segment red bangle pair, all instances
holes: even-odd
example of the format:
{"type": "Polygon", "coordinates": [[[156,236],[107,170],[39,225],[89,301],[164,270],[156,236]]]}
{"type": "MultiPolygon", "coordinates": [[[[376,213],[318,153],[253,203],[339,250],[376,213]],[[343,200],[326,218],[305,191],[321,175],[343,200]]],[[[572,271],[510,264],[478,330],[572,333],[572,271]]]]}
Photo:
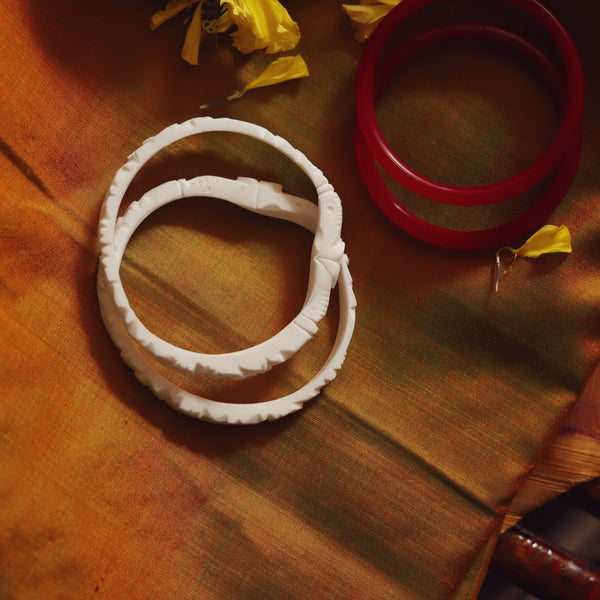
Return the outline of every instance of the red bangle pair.
{"type": "Polygon", "coordinates": [[[378,64],[379,57],[393,33],[409,16],[436,0],[403,0],[375,30],[365,48],[358,67],[356,87],[357,128],[355,138],[355,150],[362,177],[372,197],[385,214],[400,227],[417,238],[435,245],[455,249],[477,249],[502,245],[527,233],[542,224],[560,202],[568,190],[576,173],[581,151],[581,123],[584,93],[583,76],[580,61],[572,41],[558,20],[536,0],[506,0],[525,10],[545,28],[558,48],[564,67],[563,71],[535,46],[512,32],[485,25],[453,25],[440,28],[414,37],[393,50],[382,63],[378,64]],[[563,120],[555,139],[541,157],[524,171],[500,183],[477,187],[460,187],[438,183],[419,174],[403,163],[391,150],[385,140],[375,117],[375,100],[392,73],[413,54],[436,43],[466,37],[493,41],[518,52],[533,64],[551,84],[563,107],[563,120]],[[513,220],[494,228],[470,231],[452,230],[432,224],[416,216],[398,203],[386,186],[377,168],[377,162],[390,175],[410,190],[435,201],[466,206],[489,204],[509,199],[531,189],[555,170],[552,181],[536,204],[513,220]]]}

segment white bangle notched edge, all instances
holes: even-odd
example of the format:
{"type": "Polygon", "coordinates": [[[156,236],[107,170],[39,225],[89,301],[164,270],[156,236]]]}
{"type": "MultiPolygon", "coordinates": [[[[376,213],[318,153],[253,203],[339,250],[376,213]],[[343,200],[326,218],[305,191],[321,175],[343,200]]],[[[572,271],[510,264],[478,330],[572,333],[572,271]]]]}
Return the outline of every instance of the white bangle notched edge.
{"type": "MultiPolygon", "coordinates": [[[[342,208],[340,199],[321,171],[285,140],[258,126],[244,121],[198,117],[180,124],[171,125],[155,136],[146,140],[128,159],[127,163],[117,171],[103,205],[99,227],[100,256],[99,272],[105,280],[106,289],[130,336],[160,363],[193,374],[207,373],[234,378],[242,378],[265,371],[286,360],[306,343],[318,330],[317,324],[327,311],[331,288],[336,284],[344,251],[344,245],[341,239],[342,208]],[[260,344],[260,353],[251,348],[224,354],[205,354],[177,347],[156,336],[141,323],[129,303],[120,278],[115,242],[115,231],[118,224],[118,212],[125,193],[134,177],[147,161],[168,145],[189,136],[208,132],[231,132],[246,135],[262,141],[278,150],[298,165],[312,181],[318,193],[318,212],[311,257],[308,290],[301,312],[284,329],[268,340],[260,344]]],[[[268,199],[262,198],[258,192],[269,192],[264,188],[256,188],[256,195],[252,197],[250,188],[244,192],[248,195],[246,208],[256,209],[268,199]]],[[[205,189],[196,193],[212,196],[211,185],[207,184],[205,189]]]]}
{"type": "MultiPolygon", "coordinates": [[[[339,316],[338,329],[332,349],[324,364],[316,375],[300,389],[288,395],[273,400],[248,404],[224,403],[197,396],[178,387],[156,372],[130,336],[110,291],[110,286],[102,271],[98,274],[98,294],[102,318],[106,328],[116,346],[120,349],[123,360],[133,371],[140,382],[150,388],[153,393],[172,407],[190,416],[211,422],[233,424],[250,424],[277,419],[301,409],[305,402],[317,395],[323,386],[333,380],[344,361],[347,349],[354,330],[356,300],[353,292],[347,257],[344,253],[340,259],[339,290],[339,316]]],[[[185,197],[207,195],[202,192],[209,184],[212,197],[226,200],[255,212],[292,221],[312,231],[317,227],[317,207],[306,200],[280,193],[277,185],[248,179],[231,180],[207,176],[188,181],[184,180],[167,182],[145,194],[142,199],[131,204],[127,212],[118,222],[114,237],[115,256],[118,267],[129,239],[141,222],[156,209],[170,202],[185,197]],[[247,189],[258,185],[272,201],[259,207],[248,202],[247,189]]]]}

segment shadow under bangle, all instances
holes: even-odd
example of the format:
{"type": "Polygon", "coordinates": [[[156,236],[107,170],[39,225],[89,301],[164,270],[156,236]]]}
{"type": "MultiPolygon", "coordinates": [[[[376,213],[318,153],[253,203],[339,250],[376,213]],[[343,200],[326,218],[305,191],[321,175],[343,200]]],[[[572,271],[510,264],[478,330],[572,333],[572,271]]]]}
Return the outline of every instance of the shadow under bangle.
{"type": "MultiPolygon", "coordinates": [[[[103,322],[113,341],[120,350],[123,360],[133,371],[140,382],[150,388],[155,395],[177,410],[190,416],[211,422],[233,424],[248,424],[277,419],[302,408],[305,402],[317,395],[322,387],[334,379],[345,358],[347,349],[354,330],[356,300],[353,292],[347,257],[344,253],[340,260],[338,331],[332,348],[324,364],[315,376],[297,391],[277,399],[262,402],[238,404],[215,401],[193,394],[175,385],[156,371],[128,332],[116,306],[107,280],[102,272],[98,275],[98,295],[103,322]]],[[[128,240],[147,215],[162,206],[183,197],[199,197],[209,184],[212,197],[223,199],[252,211],[294,222],[314,232],[318,225],[318,208],[313,204],[303,199],[280,193],[277,185],[248,179],[231,180],[207,176],[188,181],[184,180],[167,182],[145,194],[142,199],[131,204],[124,216],[118,222],[114,238],[116,261],[120,263],[128,240]],[[272,202],[267,206],[258,207],[247,194],[239,193],[254,183],[272,191],[272,202]]],[[[250,351],[261,354],[257,346],[250,351]]]]}

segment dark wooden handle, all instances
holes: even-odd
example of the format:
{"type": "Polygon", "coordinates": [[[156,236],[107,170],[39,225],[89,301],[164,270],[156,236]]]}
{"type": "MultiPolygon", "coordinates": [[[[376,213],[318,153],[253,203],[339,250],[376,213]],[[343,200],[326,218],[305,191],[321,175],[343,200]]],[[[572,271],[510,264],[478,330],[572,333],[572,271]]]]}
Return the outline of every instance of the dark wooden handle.
{"type": "Polygon", "coordinates": [[[600,571],[562,548],[553,545],[532,533],[516,525],[500,536],[493,560],[494,567],[505,577],[529,593],[533,594],[541,600],[600,600],[600,571]]]}

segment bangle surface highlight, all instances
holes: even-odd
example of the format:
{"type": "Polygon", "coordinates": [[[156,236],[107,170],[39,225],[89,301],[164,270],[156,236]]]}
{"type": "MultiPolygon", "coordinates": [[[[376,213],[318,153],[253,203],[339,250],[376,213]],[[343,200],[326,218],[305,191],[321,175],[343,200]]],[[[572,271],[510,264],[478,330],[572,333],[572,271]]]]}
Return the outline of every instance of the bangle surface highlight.
{"type": "MultiPolygon", "coordinates": [[[[339,314],[338,329],[332,349],[324,364],[316,375],[300,389],[283,397],[268,401],[248,404],[237,404],[220,402],[201,397],[186,391],[166,379],[155,370],[129,334],[114,302],[108,281],[101,273],[98,278],[98,295],[103,322],[113,341],[120,350],[123,360],[133,371],[140,382],[150,388],[153,393],[172,407],[190,416],[211,422],[234,424],[248,424],[277,419],[300,409],[304,403],[318,394],[322,387],[334,379],[345,358],[346,352],[354,329],[356,300],[353,292],[347,257],[344,253],[340,259],[339,288],[339,314]]],[[[126,246],[132,234],[146,216],[161,206],[183,197],[198,196],[198,192],[210,183],[212,197],[223,199],[254,212],[292,221],[314,232],[318,226],[318,207],[303,199],[280,193],[278,185],[245,179],[235,181],[217,177],[200,177],[190,181],[183,180],[168,182],[146,193],[142,199],[133,203],[118,223],[114,237],[115,255],[119,264],[126,246]],[[248,195],[238,193],[254,183],[271,190],[271,201],[266,205],[259,206],[248,199],[248,195]]]]}
{"type": "MultiPolygon", "coordinates": [[[[242,121],[201,117],[168,127],[155,136],[146,140],[128,159],[127,163],[116,173],[102,208],[99,229],[100,252],[99,275],[105,279],[106,289],[130,336],[159,362],[192,374],[207,373],[235,378],[242,378],[265,371],[287,359],[308,341],[318,330],[317,324],[326,312],[331,289],[336,283],[344,250],[341,234],[342,209],[340,199],[321,171],[285,140],[256,125],[242,121]],[[130,306],[120,278],[115,239],[118,212],[125,193],[135,175],[148,160],[168,145],[184,138],[207,132],[231,132],[249,136],[262,141],[278,150],[298,165],[312,181],[318,193],[317,221],[311,255],[308,289],[302,310],[284,329],[268,340],[258,345],[259,351],[255,352],[250,348],[224,354],[205,354],[180,348],[163,340],[147,329],[130,306]]],[[[258,185],[251,189],[239,180],[234,186],[242,196],[249,196],[248,202],[258,208],[261,203],[268,203],[274,190],[258,185]]],[[[213,195],[209,182],[195,192],[201,195],[213,195]]]]}

